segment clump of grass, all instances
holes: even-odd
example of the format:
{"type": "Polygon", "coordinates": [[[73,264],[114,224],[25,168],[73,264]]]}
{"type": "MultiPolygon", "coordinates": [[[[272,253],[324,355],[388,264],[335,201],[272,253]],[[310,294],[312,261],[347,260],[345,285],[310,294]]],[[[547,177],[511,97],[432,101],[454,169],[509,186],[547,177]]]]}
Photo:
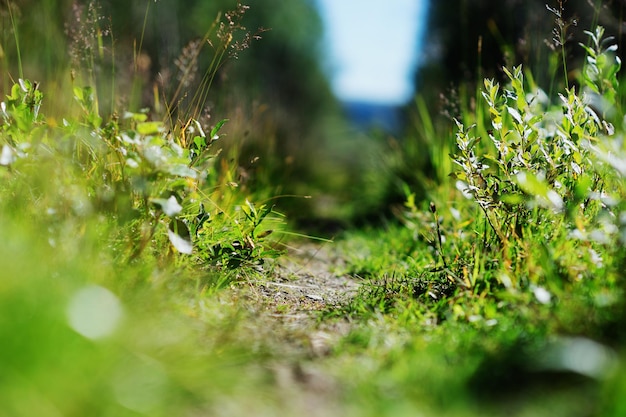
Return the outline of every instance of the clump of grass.
{"type": "MultiPolygon", "coordinates": [[[[119,227],[112,230],[111,248],[123,259],[134,261],[148,254],[165,263],[168,259],[179,262],[182,254],[197,262],[228,267],[256,265],[265,258],[276,256],[277,252],[261,243],[272,231],[265,225],[280,221],[269,205],[254,204],[238,191],[232,173],[237,167],[216,164],[219,151],[214,148],[226,119],[210,127],[202,126],[197,119],[199,109],[206,99],[212,80],[227,50],[239,50],[242,44],[232,45],[234,31],[245,29],[236,22],[247,9],[242,6],[226,15],[227,24],[219,25],[212,63],[194,97],[193,106],[174,117],[170,105],[167,120],[154,122],[145,112],[114,111],[102,116],[98,88],[101,72],[100,65],[104,59],[104,38],[111,33],[102,26],[96,2],[91,2],[86,6],[73,5],[74,23],[66,27],[71,40],[70,55],[74,66],[84,72],[84,77],[74,72],[77,85],[73,88],[74,98],[80,109],[77,119],[68,115],[61,126],[50,124],[39,110],[43,99],[40,84],[20,79],[2,105],[3,126],[0,131],[3,149],[3,165],[13,174],[7,176],[6,191],[23,197],[17,201],[33,210],[55,212],[61,223],[74,217],[104,215],[118,222],[119,227]],[[29,183],[30,167],[37,164],[51,168],[50,175],[66,178],[43,187],[29,183]],[[55,160],[67,162],[55,168],[55,160]],[[27,194],[16,190],[32,190],[27,194]],[[29,194],[39,196],[30,200],[29,194]]],[[[178,92],[190,85],[201,49],[199,43],[208,44],[210,30],[204,39],[188,46],[179,62],[182,72],[178,92]]]]}
{"type": "MultiPolygon", "coordinates": [[[[168,103],[167,107],[168,117],[171,121],[177,120],[199,119],[205,110],[211,88],[219,71],[227,59],[237,59],[239,53],[249,48],[253,42],[262,39],[262,34],[268,30],[260,26],[254,33],[247,29],[242,22],[249,6],[238,3],[235,9],[226,12],[217,16],[211,27],[202,38],[191,41],[183,50],[175,63],[178,70],[177,77],[178,83],[176,89],[166,97],[168,103]],[[198,73],[200,54],[207,46],[211,49],[209,63],[200,78],[198,73]],[[186,96],[190,86],[194,87],[195,91],[192,95],[186,96]]],[[[168,80],[161,80],[162,85],[166,84],[168,80]]]]}

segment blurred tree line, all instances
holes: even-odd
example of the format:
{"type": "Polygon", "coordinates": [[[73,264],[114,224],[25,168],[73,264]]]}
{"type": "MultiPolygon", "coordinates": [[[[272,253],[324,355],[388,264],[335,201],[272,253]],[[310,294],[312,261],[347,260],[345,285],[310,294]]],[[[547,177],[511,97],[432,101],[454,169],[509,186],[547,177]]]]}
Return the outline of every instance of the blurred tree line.
{"type": "MultiPolygon", "coordinates": [[[[323,28],[313,0],[245,0],[249,9],[234,17],[243,28],[236,34],[238,47],[229,51],[215,78],[206,101],[202,103],[201,122],[209,127],[223,118],[230,119],[222,131],[226,133],[218,145],[224,147],[221,157],[236,161],[240,166],[236,181],[252,190],[267,189],[267,195],[295,195],[300,197],[276,200],[280,209],[296,220],[314,216],[349,217],[351,213],[337,214],[336,208],[368,193],[355,179],[363,168],[361,159],[353,157],[353,151],[363,147],[340,135],[345,125],[321,65],[323,28]],[[308,199],[302,197],[312,194],[320,198],[308,199]]],[[[18,30],[21,59],[25,77],[39,80],[48,95],[60,93],[70,81],[70,69],[74,84],[88,78],[96,80],[101,112],[150,108],[152,117],[157,119],[167,112],[166,101],[175,93],[180,82],[179,73],[198,47],[199,42],[221,15],[221,22],[228,23],[224,13],[239,9],[237,0],[147,0],[130,2],[126,0],[3,0],[0,4],[1,41],[0,68],[3,73],[0,93],[5,94],[12,83],[8,76],[16,80],[18,59],[14,22],[18,30]],[[94,43],[104,42],[105,56],[98,57],[94,43]],[[81,65],[89,69],[89,74],[81,80],[81,65]],[[89,63],[89,53],[97,57],[89,63]]],[[[203,50],[194,69],[197,73],[186,79],[183,90],[170,105],[181,107],[195,94],[211,59],[211,53],[203,50]]],[[[59,108],[44,109],[49,116],[63,113],[59,108]]]]}
{"type": "Polygon", "coordinates": [[[546,87],[556,82],[563,82],[560,43],[565,44],[569,84],[575,83],[585,53],[578,43],[588,44],[589,38],[583,32],[592,29],[598,24],[604,26],[607,34],[616,37],[622,62],[624,57],[624,23],[626,0],[440,0],[431,1],[422,61],[423,65],[416,71],[416,85],[419,92],[435,100],[452,86],[463,84],[474,86],[485,78],[505,79],[502,66],[522,65],[530,70],[538,84],[546,87]]]}
{"type": "MultiPolygon", "coordinates": [[[[404,200],[403,181],[421,196],[424,192],[423,181],[433,173],[423,146],[433,140],[433,133],[420,130],[419,116],[389,158],[381,157],[383,139],[369,140],[349,130],[321,67],[323,25],[312,0],[248,0],[243,3],[251,7],[241,16],[240,50],[229,51],[232,55],[219,70],[200,115],[207,127],[229,117],[221,145],[226,148],[221,157],[236,160],[240,167],[236,181],[252,190],[266,189],[268,194],[313,195],[314,199],[288,198],[277,200],[280,209],[296,220],[322,217],[347,219],[379,212],[387,203],[400,203],[404,200]]],[[[219,14],[238,9],[236,0],[146,0],[129,2],[125,0],[1,0],[0,5],[0,91],[4,95],[18,74],[19,58],[25,76],[42,82],[42,88],[49,96],[72,90],[62,87],[71,82],[69,73],[80,82],[79,66],[90,67],[97,84],[103,111],[152,109],[154,118],[163,117],[165,101],[174,94],[180,81],[177,74],[219,14]],[[91,63],[86,62],[90,51],[97,56],[93,39],[101,38],[106,53],[91,63]]],[[[504,78],[500,67],[523,64],[531,70],[539,85],[548,86],[560,82],[560,48],[553,32],[559,21],[567,29],[564,37],[569,69],[579,69],[583,51],[576,43],[588,41],[583,32],[599,22],[618,39],[620,53],[623,57],[623,13],[626,0],[548,0],[532,0],[432,0],[430,6],[422,60],[415,77],[416,87],[435,119],[443,113],[454,117],[460,109],[458,95],[473,96],[474,87],[485,77],[504,78]]],[[[185,103],[197,89],[212,54],[203,51],[198,61],[196,78],[189,78],[176,103],[185,103]]],[[[64,111],[57,107],[43,110],[50,116],[64,111]]],[[[573,83],[577,75],[573,72],[567,76],[573,83]]]]}

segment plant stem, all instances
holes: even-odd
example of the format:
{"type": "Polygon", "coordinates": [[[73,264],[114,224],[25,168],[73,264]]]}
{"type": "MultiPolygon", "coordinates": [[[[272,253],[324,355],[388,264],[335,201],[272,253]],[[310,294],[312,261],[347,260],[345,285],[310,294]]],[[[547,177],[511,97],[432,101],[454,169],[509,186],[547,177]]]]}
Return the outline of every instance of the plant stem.
{"type": "Polygon", "coordinates": [[[18,65],[19,78],[22,79],[24,78],[22,64],[20,47],[18,30],[17,23],[13,14],[12,9],[12,4],[10,1],[8,4],[8,9],[11,22],[14,34],[17,55],[18,65]]]}
{"type": "Polygon", "coordinates": [[[566,59],[565,40],[567,35],[564,27],[560,30],[562,30],[561,37],[562,37],[561,48],[562,61],[564,74],[564,80],[566,89],[569,89],[568,75],[567,68],[566,59]]]}

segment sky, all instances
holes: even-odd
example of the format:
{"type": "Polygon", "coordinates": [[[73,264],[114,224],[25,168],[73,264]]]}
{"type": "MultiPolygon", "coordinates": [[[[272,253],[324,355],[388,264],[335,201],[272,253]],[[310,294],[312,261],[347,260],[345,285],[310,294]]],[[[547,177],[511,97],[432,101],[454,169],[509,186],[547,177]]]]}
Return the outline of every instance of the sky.
{"type": "Polygon", "coordinates": [[[413,91],[413,76],[420,46],[418,40],[424,29],[427,0],[316,0],[326,29],[325,42],[328,60],[325,64],[330,77],[333,90],[336,96],[345,101],[361,101],[382,104],[403,104],[411,99],[413,91]]]}

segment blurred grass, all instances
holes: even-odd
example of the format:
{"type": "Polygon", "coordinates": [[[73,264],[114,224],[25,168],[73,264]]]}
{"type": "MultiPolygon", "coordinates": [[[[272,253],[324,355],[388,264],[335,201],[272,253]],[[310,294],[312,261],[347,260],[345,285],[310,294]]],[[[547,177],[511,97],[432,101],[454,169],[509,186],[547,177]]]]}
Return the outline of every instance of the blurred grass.
{"type": "MultiPolygon", "coordinates": [[[[191,273],[181,270],[162,270],[146,263],[119,266],[103,244],[102,236],[92,231],[106,228],[99,219],[89,220],[80,225],[67,225],[69,235],[51,246],[41,220],[33,222],[19,215],[9,216],[2,206],[0,254],[4,274],[0,286],[0,331],[3,341],[0,347],[3,371],[0,380],[0,400],[3,404],[0,416],[138,415],[178,415],[199,412],[209,404],[243,390],[253,403],[269,386],[270,374],[262,367],[268,355],[240,330],[246,315],[231,301],[220,301],[209,287],[211,271],[191,273]],[[123,316],[110,335],[94,340],[71,328],[68,309],[80,289],[95,286],[109,289],[121,304],[123,316]]],[[[109,310],[90,310],[99,304],[96,299],[81,312],[91,318],[93,327],[113,313],[109,310]]]]}

